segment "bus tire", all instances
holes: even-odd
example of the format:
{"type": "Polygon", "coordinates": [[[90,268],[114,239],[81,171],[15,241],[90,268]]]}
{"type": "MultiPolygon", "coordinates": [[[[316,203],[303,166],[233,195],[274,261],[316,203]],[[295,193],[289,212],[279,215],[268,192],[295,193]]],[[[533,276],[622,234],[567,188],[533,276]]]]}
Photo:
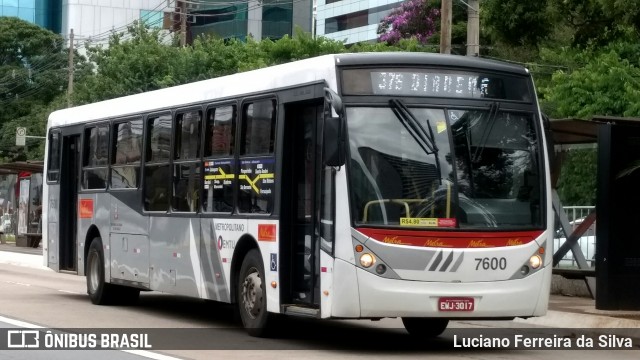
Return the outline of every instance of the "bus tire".
{"type": "Polygon", "coordinates": [[[112,304],[116,298],[115,290],[114,286],[105,282],[105,278],[104,271],[105,267],[103,245],[100,237],[96,237],[91,242],[87,256],[86,270],[87,292],[93,304],[100,305],[105,305],[112,304]]]}
{"type": "Polygon", "coordinates": [[[410,335],[422,338],[432,338],[436,337],[440,335],[445,331],[449,321],[448,319],[434,318],[415,318],[403,317],[402,320],[404,326],[410,335]]]}
{"type": "Polygon", "coordinates": [[[237,290],[238,308],[242,323],[249,335],[257,337],[266,337],[268,334],[268,325],[270,317],[267,311],[267,299],[266,292],[265,275],[262,257],[257,249],[252,249],[245,256],[239,273],[237,290]]]}

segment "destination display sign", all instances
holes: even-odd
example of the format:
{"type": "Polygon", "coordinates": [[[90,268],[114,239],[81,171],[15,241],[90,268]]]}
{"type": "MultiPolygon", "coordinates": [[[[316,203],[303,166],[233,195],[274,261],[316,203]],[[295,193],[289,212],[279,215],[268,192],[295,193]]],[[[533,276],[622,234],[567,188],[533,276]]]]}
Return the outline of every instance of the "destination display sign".
{"type": "Polygon", "coordinates": [[[531,101],[527,78],[505,75],[483,74],[468,72],[459,72],[439,71],[424,69],[348,69],[343,71],[343,86],[342,91],[344,95],[385,95],[430,97],[479,98],[525,101],[531,101]]]}

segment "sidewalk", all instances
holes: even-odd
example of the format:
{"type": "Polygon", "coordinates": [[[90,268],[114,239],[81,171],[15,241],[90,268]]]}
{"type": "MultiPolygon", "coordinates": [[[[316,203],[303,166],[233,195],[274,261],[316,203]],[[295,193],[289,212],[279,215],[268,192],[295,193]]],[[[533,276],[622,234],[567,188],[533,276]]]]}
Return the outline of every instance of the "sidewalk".
{"type": "Polygon", "coordinates": [[[0,244],[0,264],[8,264],[33,268],[48,270],[52,271],[43,264],[43,251],[42,247],[36,248],[22,247],[18,247],[10,243],[8,244],[0,244]]]}
{"type": "MultiPolygon", "coordinates": [[[[526,319],[516,318],[517,323],[557,328],[606,329],[616,329],[615,333],[620,335],[631,336],[640,338],[640,311],[607,311],[595,309],[595,300],[589,298],[555,295],[551,295],[547,316],[526,319]]],[[[50,270],[43,265],[42,248],[27,248],[17,247],[12,244],[0,244],[0,263],[50,270]]]]}
{"type": "Polygon", "coordinates": [[[547,315],[541,317],[525,319],[516,319],[517,322],[527,324],[559,328],[602,329],[616,329],[616,334],[640,338],[640,311],[619,311],[597,310],[595,307],[595,300],[590,298],[556,295],[551,295],[547,315]]]}

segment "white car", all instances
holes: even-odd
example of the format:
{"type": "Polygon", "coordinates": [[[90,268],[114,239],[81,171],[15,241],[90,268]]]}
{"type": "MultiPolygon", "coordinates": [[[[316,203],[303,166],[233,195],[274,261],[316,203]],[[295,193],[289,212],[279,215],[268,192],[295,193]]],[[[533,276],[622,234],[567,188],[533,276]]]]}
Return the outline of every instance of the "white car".
{"type": "Polygon", "coordinates": [[[0,234],[8,233],[11,232],[11,215],[9,214],[5,214],[0,217],[0,234]]]}

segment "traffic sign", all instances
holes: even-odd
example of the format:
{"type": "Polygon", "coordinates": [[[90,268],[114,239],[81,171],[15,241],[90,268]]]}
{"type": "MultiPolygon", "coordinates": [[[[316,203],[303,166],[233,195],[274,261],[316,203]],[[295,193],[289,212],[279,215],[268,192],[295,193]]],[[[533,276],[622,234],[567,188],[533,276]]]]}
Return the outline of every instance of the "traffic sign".
{"type": "Polygon", "coordinates": [[[17,127],[16,130],[16,146],[25,146],[26,132],[26,128],[24,127],[17,127]]]}

